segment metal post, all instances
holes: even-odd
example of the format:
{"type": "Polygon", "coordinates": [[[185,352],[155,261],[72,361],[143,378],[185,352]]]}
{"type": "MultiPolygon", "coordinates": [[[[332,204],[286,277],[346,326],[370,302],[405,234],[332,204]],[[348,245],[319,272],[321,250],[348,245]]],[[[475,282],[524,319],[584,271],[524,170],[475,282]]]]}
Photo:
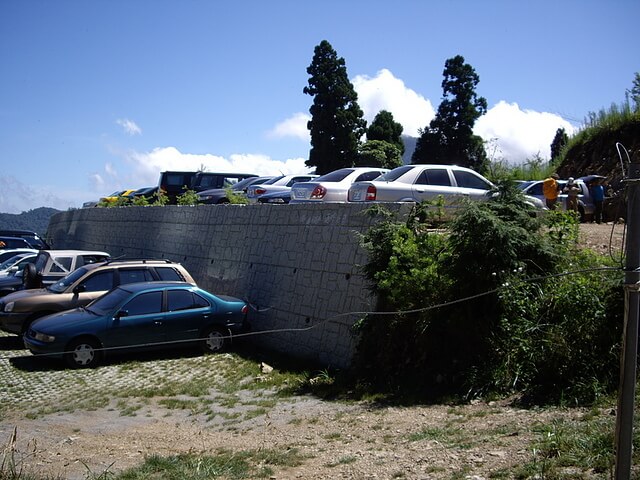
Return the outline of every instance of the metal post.
{"type": "Polygon", "coordinates": [[[631,471],[632,461],[633,424],[636,380],[636,372],[638,345],[638,323],[640,308],[640,164],[634,163],[629,165],[629,173],[627,183],[627,230],[625,276],[625,306],[624,325],[618,405],[616,421],[616,480],[629,480],[631,471]]]}

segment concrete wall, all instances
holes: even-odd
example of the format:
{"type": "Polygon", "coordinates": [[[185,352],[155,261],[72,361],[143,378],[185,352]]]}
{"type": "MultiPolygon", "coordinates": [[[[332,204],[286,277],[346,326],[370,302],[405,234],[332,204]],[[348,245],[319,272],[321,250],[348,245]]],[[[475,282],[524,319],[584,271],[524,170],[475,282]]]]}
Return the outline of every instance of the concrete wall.
{"type": "MultiPolygon", "coordinates": [[[[214,293],[232,295],[250,302],[249,320],[256,335],[249,338],[268,348],[330,366],[344,368],[350,364],[357,341],[350,328],[361,315],[348,313],[374,311],[375,303],[361,269],[367,260],[365,251],[360,247],[358,235],[382,219],[367,212],[369,206],[348,204],[310,205],[261,205],[234,205],[97,208],[73,210],[56,214],[51,220],[46,236],[53,248],[105,250],[114,257],[145,258],[166,258],[184,264],[201,287],[214,293]]],[[[411,207],[399,204],[386,206],[399,217],[404,217],[411,207]]]]}

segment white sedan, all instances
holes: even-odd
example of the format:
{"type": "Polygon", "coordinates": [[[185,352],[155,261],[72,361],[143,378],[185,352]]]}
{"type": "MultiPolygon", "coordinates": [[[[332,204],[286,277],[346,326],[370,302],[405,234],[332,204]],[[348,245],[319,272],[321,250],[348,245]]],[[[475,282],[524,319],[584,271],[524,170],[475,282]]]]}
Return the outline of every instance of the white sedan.
{"type": "Polygon", "coordinates": [[[294,184],[291,190],[291,203],[328,202],[347,202],[347,198],[348,190],[354,182],[373,180],[383,174],[389,172],[388,169],[373,167],[351,167],[336,170],[319,177],[312,181],[299,183],[294,184]]]}
{"type": "Polygon", "coordinates": [[[257,203],[260,196],[269,193],[289,191],[293,185],[298,182],[305,182],[317,178],[319,175],[309,174],[303,174],[301,175],[286,175],[275,177],[260,185],[252,185],[247,188],[246,195],[249,202],[253,204],[257,203]]]}
{"type": "MultiPolygon", "coordinates": [[[[492,183],[481,175],[470,169],[452,165],[444,165],[426,164],[424,165],[407,165],[396,168],[372,181],[354,183],[349,190],[347,199],[351,202],[411,202],[436,201],[441,195],[446,209],[456,209],[464,199],[483,201],[489,198],[488,192],[495,187],[492,183]]],[[[527,203],[541,210],[544,205],[537,199],[527,196],[527,203]]]]}

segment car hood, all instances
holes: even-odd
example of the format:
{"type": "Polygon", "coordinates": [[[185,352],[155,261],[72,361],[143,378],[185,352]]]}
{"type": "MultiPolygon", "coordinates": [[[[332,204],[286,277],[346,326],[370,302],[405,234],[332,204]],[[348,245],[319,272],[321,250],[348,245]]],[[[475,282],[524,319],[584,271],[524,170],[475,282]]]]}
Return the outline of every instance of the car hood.
{"type": "Polygon", "coordinates": [[[77,308],[75,309],[69,310],[45,316],[35,321],[31,326],[34,330],[46,333],[52,333],[61,330],[67,330],[68,328],[78,326],[102,318],[82,308],[77,308]]]}
{"type": "Polygon", "coordinates": [[[5,304],[11,302],[29,298],[32,298],[44,295],[56,295],[45,288],[35,289],[20,290],[9,294],[2,298],[2,300],[5,304]]]}

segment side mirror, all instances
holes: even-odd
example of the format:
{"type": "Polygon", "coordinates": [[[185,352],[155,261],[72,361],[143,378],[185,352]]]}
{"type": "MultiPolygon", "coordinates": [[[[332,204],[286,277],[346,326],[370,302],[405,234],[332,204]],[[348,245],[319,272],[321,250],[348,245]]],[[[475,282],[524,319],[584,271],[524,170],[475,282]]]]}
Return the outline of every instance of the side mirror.
{"type": "Polygon", "coordinates": [[[73,289],[73,292],[74,294],[78,294],[86,291],[86,285],[82,284],[77,286],[73,289]]]}

